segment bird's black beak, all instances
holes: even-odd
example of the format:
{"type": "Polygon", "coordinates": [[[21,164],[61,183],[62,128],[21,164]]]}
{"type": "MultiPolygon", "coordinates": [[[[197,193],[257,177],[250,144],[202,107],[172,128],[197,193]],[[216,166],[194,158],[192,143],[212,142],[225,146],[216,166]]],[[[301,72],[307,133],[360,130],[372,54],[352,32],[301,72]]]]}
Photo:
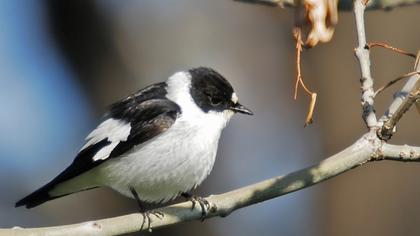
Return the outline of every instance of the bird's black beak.
{"type": "Polygon", "coordinates": [[[233,104],[230,109],[235,112],[237,112],[249,115],[253,115],[253,112],[249,109],[239,103],[235,103],[237,104],[233,104]]]}

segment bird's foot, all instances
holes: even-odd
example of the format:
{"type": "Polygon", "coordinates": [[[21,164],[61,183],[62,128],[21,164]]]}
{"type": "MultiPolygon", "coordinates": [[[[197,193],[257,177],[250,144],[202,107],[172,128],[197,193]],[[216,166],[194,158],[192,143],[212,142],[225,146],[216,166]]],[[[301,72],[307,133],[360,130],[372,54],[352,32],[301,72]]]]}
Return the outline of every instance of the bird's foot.
{"type": "Polygon", "coordinates": [[[211,207],[210,203],[204,198],[199,196],[192,195],[188,193],[183,193],[182,196],[186,198],[188,200],[192,202],[192,205],[191,210],[193,210],[198,202],[199,206],[200,204],[201,212],[201,221],[204,221],[208,214],[211,207]]]}
{"type": "Polygon", "coordinates": [[[152,223],[151,215],[153,215],[157,218],[161,220],[164,216],[164,213],[160,212],[161,211],[149,210],[151,211],[139,212],[142,214],[143,218],[143,220],[141,225],[140,230],[143,230],[146,223],[147,221],[147,226],[146,230],[150,232],[152,232],[151,222],[152,223]]]}
{"type": "Polygon", "coordinates": [[[150,215],[154,215],[156,218],[161,219],[164,217],[164,213],[154,210],[144,211],[144,208],[136,190],[132,187],[129,188],[129,189],[133,195],[137,203],[139,208],[139,212],[142,214],[143,218],[142,224],[141,225],[140,230],[143,230],[147,220],[147,231],[152,232],[151,224],[152,222],[150,215]]]}

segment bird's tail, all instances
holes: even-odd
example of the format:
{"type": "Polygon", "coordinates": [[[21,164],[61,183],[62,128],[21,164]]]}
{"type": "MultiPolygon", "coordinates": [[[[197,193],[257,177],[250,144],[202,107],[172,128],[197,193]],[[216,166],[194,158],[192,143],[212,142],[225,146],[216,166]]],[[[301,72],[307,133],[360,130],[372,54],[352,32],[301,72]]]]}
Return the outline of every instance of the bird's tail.
{"type": "Polygon", "coordinates": [[[96,179],[95,175],[91,172],[87,172],[91,164],[83,160],[90,160],[90,158],[84,158],[84,154],[89,154],[90,149],[85,149],[88,151],[83,151],[79,153],[75,160],[81,159],[80,161],[75,161],[68,167],[51,181],[50,182],[34,192],[20,200],[15,204],[15,207],[26,206],[26,208],[32,208],[37,206],[47,201],[65,196],[74,193],[98,187],[98,185],[95,180],[96,179]]]}
{"type": "Polygon", "coordinates": [[[64,179],[62,174],[61,174],[47,184],[15,203],[15,207],[25,206],[27,209],[35,207],[48,201],[54,199],[69,195],[74,193],[91,189],[98,187],[98,185],[90,181],[86,181],[85,179],[89,179],[90,176],[79,176],[75,178],[68,180],[64,179]]]}
{"type": "Polygon", "coordinates": [[[27,208],[32,208],[41,204],[47,201],[64,196],[66,195],[56,196],[50,196],[49,191],[53,188],[55,184],[51,182],[44,186],[25,197],[17,202],[16,201],[15,207],[25,206],[27,208]]]}

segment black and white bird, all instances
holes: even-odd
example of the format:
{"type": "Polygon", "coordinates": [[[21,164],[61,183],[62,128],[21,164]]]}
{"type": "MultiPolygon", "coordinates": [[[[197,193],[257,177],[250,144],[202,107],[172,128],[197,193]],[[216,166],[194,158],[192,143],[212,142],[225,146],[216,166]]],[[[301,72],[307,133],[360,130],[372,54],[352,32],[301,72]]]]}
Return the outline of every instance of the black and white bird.
{"type": "Polygon", "coordinates": [[[102,123],[86,137],[86,143],[81,149],[70,166],[47,184],[16,203],[16,207],[23,206],[31,208],[50,200],[81,191],[103,186],[109,187],[128,197],[134,198],[139,202],[160,203],[168,201],[182,194],[188,195],[189,191],[201,184],[211,171],[215,160],[219,139],[223,129],[231,118],[236,112],[252,115],[251,111],[239,103],[237,96],[229,82],[217,72],[209,68],[200,67],[186,71],[175,73],[167,81],[149,86],[113,104],[102,123]]]}

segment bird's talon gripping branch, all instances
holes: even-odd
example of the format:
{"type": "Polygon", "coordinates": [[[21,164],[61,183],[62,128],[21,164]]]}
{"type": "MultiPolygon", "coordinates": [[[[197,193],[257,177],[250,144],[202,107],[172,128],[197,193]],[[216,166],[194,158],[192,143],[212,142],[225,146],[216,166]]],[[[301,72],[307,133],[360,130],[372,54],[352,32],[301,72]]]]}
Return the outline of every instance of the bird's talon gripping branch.
{"type": "Polygon", "coordinates": [[[165,216],[163,212],[157,211],[153,211],[150,213],[154,215],[159,219],[163,219],[164,217],[165,216]]]}
{"type": "Polygon", "coordinates": [[[144,208],[142,204],[138,194],[136,190],[132,187],[128,188],[131,192],[136,201],[139,208],[139,210],[143,217],[143,220],[141,225],[140,230],[143,230],[145,225],[146,221],[148,222],[147,231],[151,232],[152,230],[151,225],[152,221],[150,217],[150,215],[154,215],[157,218],[161,220],[164,216],[164,213],[163,213],[159,211],[152,210],[148,211],[144,211],[144,208]]]}
{"type": "Polygon", "coordinates": [[[198,196],[192,195],[188,193],[182,193],[181,196],[185,197],[187,200],[192,202],[192,205],[191,210],[194,210],[197,203],[200,205],[201,211],[201,221],[205,221],[204,220],[208,214],[212,209],[211,204],[205,198],[198,196]]]}
{"type": "Polygon", "coordinates": [[[141,225],[140,230],[143,230],[146,220],[147,219],[149,223],[148,224],[148,230],[150,227],[150,218],[147,212],[142,212],[143,220],[141,225]]]}
{"type": "Polygon", "coordinates": [[[143,216],[143,220],[140,229],[140,231],[144,229],[144,226],[147,220],[147,231],[152,232],[152,228],[151,226],[152,220],[150,216],[153,215],[157,218],[161,220],[164,216],[164,213],[163,213],[159,211],[151,210],[152,211],[141,212],[142,216],[143,216]]]}

